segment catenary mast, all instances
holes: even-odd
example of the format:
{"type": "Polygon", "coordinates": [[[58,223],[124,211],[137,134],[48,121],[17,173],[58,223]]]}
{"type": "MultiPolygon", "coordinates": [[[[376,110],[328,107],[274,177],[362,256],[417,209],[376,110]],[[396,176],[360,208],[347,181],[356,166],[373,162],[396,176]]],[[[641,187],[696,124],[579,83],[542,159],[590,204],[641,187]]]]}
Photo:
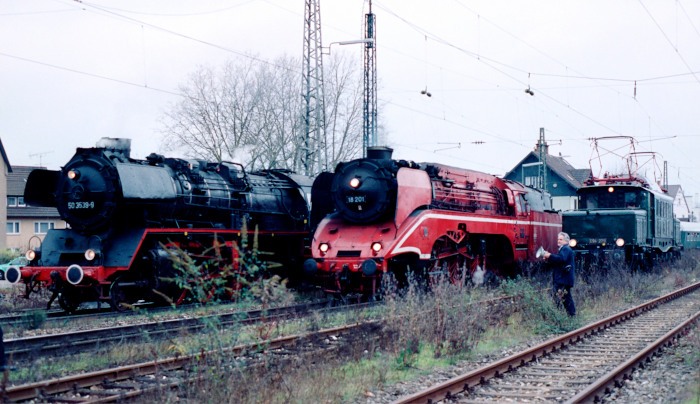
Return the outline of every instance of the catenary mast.
{"type": "Polygon", "coordinates": [[[299,145],[297,150],[298,156],[297,172],[302,172],[306,175],[311,175],[326,168],[327,160],[323,158],[321,150],[325,150],[325,100],[323,76],[321,29],[320,0],[305,0],[305,7],[302,73],[302,94],[301,133],[299,145]]]}
{"type": "Polygon", "coordinates": [[[372,13],[371,0],[369,2],[369,11],[365,16],[365,40],[366,38],[364,57],[364,92],[363,115],[363,157],[366,157],[367,147],[377,146],[377,78],[376,55],[376,22],[375,15],[372,13]]]}

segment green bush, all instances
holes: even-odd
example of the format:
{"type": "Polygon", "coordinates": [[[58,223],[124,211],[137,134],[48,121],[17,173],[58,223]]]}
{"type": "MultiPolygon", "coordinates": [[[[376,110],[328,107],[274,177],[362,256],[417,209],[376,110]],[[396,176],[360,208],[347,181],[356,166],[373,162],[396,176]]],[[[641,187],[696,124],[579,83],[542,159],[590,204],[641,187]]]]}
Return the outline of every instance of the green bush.
{"type": "Polygon", "coordinates": [[[32,310],[25,313],[22,317],[22,323],[25,329],[29,330],[33,330],[38,329],[42,327],[46,321],[47,316],[45,310],[32,310]]]}
{"type": "Polygon", "coordinates": [[[5,250],[0,250],[0,264],[4,264],[21,255],[19,252],[16,252],[9,249],[3,249],[5,250]]]}
{"type": "MultiPolygon", "coordinates": [[[[542,288],[525,279],[518,278],[513,280],[506,280],[500,285],[506,295],[513,296],[517,298],[516,304],[525,325],[531,329],[537,334],[555,334],[567,332],[575,329],[579,327],[579,321],[577,317],[569,317],[563,308],[558,306],[550,294],[550,291],[546,288],[542,288]]],[[[578,305],[581,302],[574,302],[578,305]]]]}

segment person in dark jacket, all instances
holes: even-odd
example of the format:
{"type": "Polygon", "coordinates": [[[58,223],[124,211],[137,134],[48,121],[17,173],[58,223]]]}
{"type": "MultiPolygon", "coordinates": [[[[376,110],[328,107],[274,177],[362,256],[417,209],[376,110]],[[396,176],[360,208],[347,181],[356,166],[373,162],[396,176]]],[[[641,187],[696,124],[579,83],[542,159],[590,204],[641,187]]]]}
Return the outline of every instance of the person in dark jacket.
{"type": "Polygon", "coordinates": [[[553,276],[553,293],[556,300],[562,302],[566,311],[570,316],[574,316],[576,312],[575,307],[571,293],[571,289],[574,285],[575,277],[575,253],[569,245],[570,237],[567,233],[559,232],[557,239],[557,243],[559,247],[558,253],[554,254],[547,252],[544,253],[545,260],[551,264],[553,276]]]}

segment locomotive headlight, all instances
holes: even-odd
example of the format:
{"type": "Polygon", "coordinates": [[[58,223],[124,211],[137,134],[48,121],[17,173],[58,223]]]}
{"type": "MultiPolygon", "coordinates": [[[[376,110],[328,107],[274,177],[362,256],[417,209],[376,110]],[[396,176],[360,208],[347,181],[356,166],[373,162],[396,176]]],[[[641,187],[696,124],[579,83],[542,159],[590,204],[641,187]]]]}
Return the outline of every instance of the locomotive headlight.
{"type": "Polygon", "coordinates": [[[36,252],[33,250],[28,250],[25,254],[25,258],[29,261],[33,261],[36,257],[36,252]]]}
{"type": "Polygon", "coordinates": [[[613,188],[612,186],[608,188],[608,192],[611,193],[615,192],[614,191],[614,186],[613,188]]]}
{"type": "Polygon", "coordinates": [[[573,248],[577,245],[577,240],[575,239],[570,239],[569,244],[570,247],[573,248]]]}
{"type": "Polygon", "coordinates": [[[360,181],[357,177],[351,179],[349,184],[351,188],[358,188],[360,185],[360,181]]]}
{"type": "Polygon", "coordinates": [[[327,243],[322,243],[319,245],[319,249],[322,254],[324,254],[328,252],[329,248],[329,244],[327,243]]]}
{"type": "Polygon", "coordinates": [[[71,180],[77,180],[80,176],[80,172],[77,170],[69,170],[67,173],[67,177],[71,180]]]}
{"type": "Polygon", "coordinates": [[[85,251],[84,256],[86,260],[91,261],[95,259],[97,255],[96,251],[92,249],[89,249],[85,251]]]}
{"type": "Polygon", "coordinates": [[[618,238],[617,240],[616,238],[615,244],[619,247],[621,247],[625,245],[625,242],[623,238],[618,238]]]}
{"type": "Polygon", "coordinates": [[[372,251],[376,254],[377,253],[382,250],[382,244],[379,242],[373,242],[371,246],[372,251]]]}

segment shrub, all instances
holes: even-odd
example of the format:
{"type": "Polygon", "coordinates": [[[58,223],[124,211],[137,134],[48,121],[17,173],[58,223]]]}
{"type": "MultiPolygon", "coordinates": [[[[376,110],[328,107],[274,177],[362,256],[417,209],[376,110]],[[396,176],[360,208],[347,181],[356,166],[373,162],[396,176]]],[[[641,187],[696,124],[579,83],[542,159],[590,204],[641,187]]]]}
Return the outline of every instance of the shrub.
{"type": "Polygon", "coordinates": [[[22,317],[22,323],[25,329],[29,330],[33,330],[41,328],[45,323],[47,316],[45,310],[32,310],[25,313],[22,317]]]}

